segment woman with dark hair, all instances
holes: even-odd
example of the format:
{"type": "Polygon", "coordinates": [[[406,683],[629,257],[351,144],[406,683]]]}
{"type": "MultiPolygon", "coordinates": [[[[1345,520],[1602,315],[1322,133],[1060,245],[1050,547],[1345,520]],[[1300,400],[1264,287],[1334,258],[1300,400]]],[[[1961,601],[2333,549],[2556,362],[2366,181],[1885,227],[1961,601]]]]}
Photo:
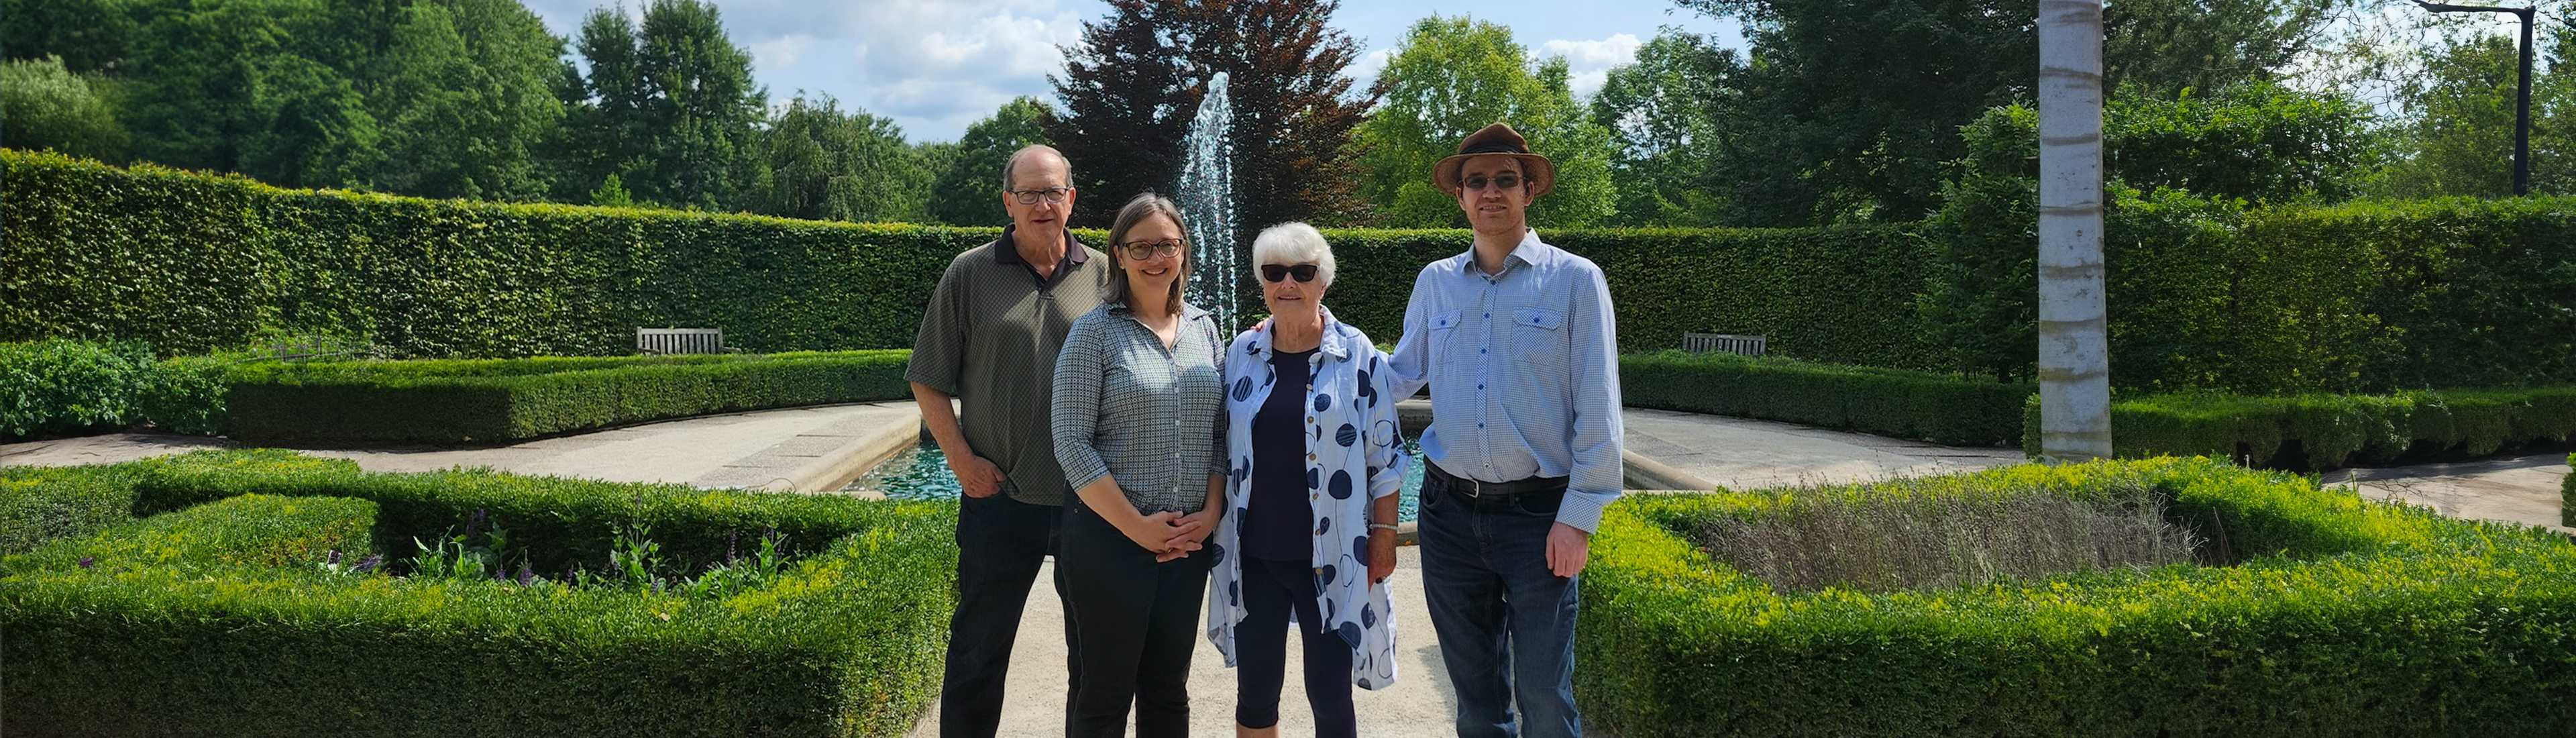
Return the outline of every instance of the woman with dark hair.
{"type": "Polygon", "coordinates": [[[1182,300],[1191,260],[1182,215],[1170,200],[1146,192],[1127,203],[1113,220],[1109,249],[1115,269],[1110,300],[1073,323],[1053,374],[1051,428],[1057,456],[1076,495],[1067,501],[1056,568],[1076,638],[1074,653],[1081,675],[1065,730],[1075,738],[1122,735],[1131,702],[1136,708],[1137,736],[1183,736],[1188,732],[1187,673],[1213,553],[1194,555],[1214,528],[1224,500],[1226,454],[1222,381],[1224,344],[1211,314],[1182,300]]]}

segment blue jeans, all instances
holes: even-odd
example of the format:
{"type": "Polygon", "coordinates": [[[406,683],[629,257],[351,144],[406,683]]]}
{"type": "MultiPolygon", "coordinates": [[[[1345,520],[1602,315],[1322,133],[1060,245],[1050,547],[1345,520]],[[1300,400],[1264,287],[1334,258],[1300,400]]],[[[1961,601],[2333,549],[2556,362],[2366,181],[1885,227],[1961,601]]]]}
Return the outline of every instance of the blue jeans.
{"type": "Polygon", "coordinates": [[[1506,498],[1472,499],[1445,489],[1437,474],[1425,477],[1418,525],[1426,603],[1458,704],[1455,726],[1460,738],[1580,736],[1580,719],[1572,692],[1573,638],[1580,603],[1576,579],[1556,577],[1546,564],[1545,545],[1563,492],[1522,494],[1506,498]]]}

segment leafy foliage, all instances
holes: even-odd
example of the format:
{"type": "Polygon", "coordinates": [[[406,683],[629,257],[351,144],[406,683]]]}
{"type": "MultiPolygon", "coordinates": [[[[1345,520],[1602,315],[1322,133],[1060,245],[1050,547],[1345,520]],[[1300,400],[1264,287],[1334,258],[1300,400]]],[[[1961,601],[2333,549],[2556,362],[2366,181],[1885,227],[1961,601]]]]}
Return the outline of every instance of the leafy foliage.
{"type": "Polygon", "coordinates": [[[1568,83],[1568,65],[1561,56],[1532,62],[1507,27],[1465,17],[1433,17],[1417,21],[1380,73],[1371,92],[1382,100],[1380,109],[1354,130],[1360,194],[1373,210],[1367,222],[1382,227],[1463,227],[1466,219],[1455,198],[1435,187],[1430,177],[1437,160],[1452,155],[1465,136],[1496,122],[1508,123],[1527,138],[1534,153],[1548,157],[1558,173],[1554,191],[1531,202],[1528,217],[1534,227],[1580,227],[1604,223],[1614,212],[1618,195],[1611,182],[1611,133],[1575,104],[1568,83]]]}

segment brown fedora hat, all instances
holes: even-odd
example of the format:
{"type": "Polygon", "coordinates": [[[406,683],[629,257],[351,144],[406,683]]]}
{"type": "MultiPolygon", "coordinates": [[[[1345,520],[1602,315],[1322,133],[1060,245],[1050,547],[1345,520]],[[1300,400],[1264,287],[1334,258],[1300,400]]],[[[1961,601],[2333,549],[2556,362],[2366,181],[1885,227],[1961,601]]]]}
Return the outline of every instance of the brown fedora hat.
{"type": "Polygon", "coordinates": [[[1435,184],[1443,191],[1454,196],[1461,193],[1460,172],[1468,158],[1481,155],[1511,155],[1521,162],[1524,177],[1529,180],[1532,198],[1552,191],[1555,173],[1552,163],[1545,157],[1532,153],[1523,137],[1505,123],[1494,123],[1468,136],[1460,144],[1455,154],[1439,161],[1435,166],[1433,176],[1435,184]]]}

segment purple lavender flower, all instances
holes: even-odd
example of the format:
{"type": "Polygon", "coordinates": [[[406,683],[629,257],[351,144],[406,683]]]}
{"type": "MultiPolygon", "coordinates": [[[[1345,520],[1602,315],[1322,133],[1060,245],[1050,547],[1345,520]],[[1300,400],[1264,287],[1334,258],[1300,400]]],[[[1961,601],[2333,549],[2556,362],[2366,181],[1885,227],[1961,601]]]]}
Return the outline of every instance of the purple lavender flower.
{"type": "Polygon", "coordinates": [[[523,561],[522,566],[517,576],[517,583],[521,586],[530,586],[536,578],[529,564],[523,561]]]}
{"type": "Polygon", "coordinates": [[[466,538],[471,538],[486,519],[486,509],[478,508],[470,515],[463,534],[466,538]]]}
{"type": "Polygon", "coordinates": [[[94,557],[83,557],[76,563],[83,569],[90,569],[94,567],[95,563],[94,557]]]}
{"type": "Polygon", "coordinates": [[[356,562],[350,570],[354,573],[369,573],[377,569],[383,562],[383,556],[376,554],[371,554],[356,562]]]}
{"type": "Polygon", "coordinates": [[[336,566],[342,561],[342,553],[335,549],[332,549],[327,552],[327,563],[336,566]]]}
{"type": "Polygon", "coordinates": [[[733,530],[729,529],[727,551],[725,558],[725,562],[731,562],[738,559],[736,545],[738,537],[738,530],[733,530]]]}

